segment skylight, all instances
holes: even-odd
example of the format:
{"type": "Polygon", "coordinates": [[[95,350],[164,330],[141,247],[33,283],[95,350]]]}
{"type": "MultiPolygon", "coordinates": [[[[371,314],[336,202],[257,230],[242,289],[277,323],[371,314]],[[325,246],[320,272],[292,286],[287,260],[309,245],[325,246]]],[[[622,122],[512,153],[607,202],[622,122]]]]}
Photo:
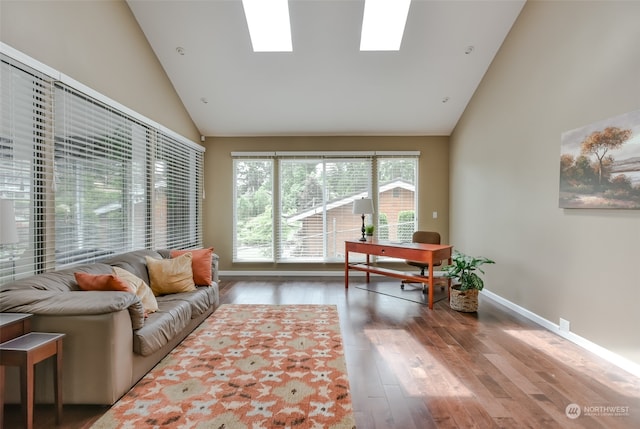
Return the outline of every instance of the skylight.
{"type": "Polygon", "coordinates": [[[364,10],[360,48],[361,51],[397,51],[400,49],[406,21],[411,0],[366,0],[364,10]]]}
{"type": "Polygon", "coordinates": [[[248,26],[254,52],[292,52],[292,45],[290,24],[288,4],[288,0],[242,0],[244,10],[248,26]]]}

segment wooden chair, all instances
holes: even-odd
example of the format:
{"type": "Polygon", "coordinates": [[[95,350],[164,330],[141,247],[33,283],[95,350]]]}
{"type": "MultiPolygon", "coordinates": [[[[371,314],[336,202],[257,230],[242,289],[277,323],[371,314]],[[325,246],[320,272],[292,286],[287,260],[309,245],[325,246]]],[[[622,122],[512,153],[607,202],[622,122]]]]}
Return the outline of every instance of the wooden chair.
{"type": "MultiPolygon", "coordinates": [[[[441,238],[439,232],[427,231],[415,231],[412,236],[412,242],[416,243],[437,244],[441,244],[441,238]]],[[[409,265],[420,268],[420,276],[425,277],[425,271],[429,268],[429,264],[422,262],[406,260],[406,263],[409,265]]],[[[406,284],[413,284],[413,282],[404,279],[401,283],[401,288],[403,291],[406,284]]],[[[427,293],[426,284],[422,283],[422,292],[427,293]]],[[[433,267],[441,265],[441,261],[436,262],[433,267]]]]}

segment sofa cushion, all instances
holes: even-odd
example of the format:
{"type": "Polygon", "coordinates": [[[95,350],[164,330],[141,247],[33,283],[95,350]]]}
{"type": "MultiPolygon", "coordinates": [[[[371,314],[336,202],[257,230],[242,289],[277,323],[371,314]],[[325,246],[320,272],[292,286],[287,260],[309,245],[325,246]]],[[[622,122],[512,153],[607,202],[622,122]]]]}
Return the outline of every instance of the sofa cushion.
{"type": "Polygon", "coordinates": [[[130,272],[142,280],[148,285],[150,285],[150,280],[147,268],[145,256],[149,256],[158,259],[163,258],[160,254],[153,250],[146,249],[142,250],[133,251],[118,255],[117,255],[104,261],[104,263],[113,266],[117,266],[130,272]]]}
{"type": "Polygon", "coordinates": [[[191,306],[192,318],[196,318],[217,305],[215,289],[213,287],[205,286],[198,286],[194,291],[177,294],[169,294],[161,297],[157,297],[158,300],[166,303],[174,301],[182,301],[187,302],[191,306]]]}
{"type": "Polygon", "coordinates": [[[212,282],[212,261],[213,247],[208,247],[210,248],[186,250],[173,250],[169,253],[171,258],[175,258],[183,254],[188,253],[192,253],[192,267],[194,284],[202,286],[209,286],[212,282]]]}
{"type": "Polygon", "coordinates": [[[150,288],[143,280],[126,270],[115,265],[113,268],[113,273],[127,283],[138,297],[142,303],[146,315],[154,312],[158,310],[158,305],[155,296],[150,288]]]}
{"type": "Polygon", "coordinates": [[[186,253],[174,259],[158,259],[147,256],[146,259],[150,280],[150,286],[156,296],[173,293],[178,293],[191,291],[195,290],[195,285],[193,279],[193,274],[191,266],[192,261],[192,257],[191,253],[186,253]]]}
{"type": "Polygon", "coordinates": [[[134,332],[133,351],[141,356],[148,356],[161,348],[182,331],[189,324],[191,317],[191,306],[187,301],[181,300],[175,300],[165,301],[159,300],[158,303],[159,308],[157,312],[150,314],[142,328],[134,332]]]}

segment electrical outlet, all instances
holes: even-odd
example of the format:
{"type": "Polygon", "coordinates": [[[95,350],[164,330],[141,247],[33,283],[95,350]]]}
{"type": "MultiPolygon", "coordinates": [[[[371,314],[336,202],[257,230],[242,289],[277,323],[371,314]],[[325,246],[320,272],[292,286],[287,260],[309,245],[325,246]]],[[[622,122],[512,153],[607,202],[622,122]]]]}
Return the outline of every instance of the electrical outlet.
{"type": "Polygon", "coordinates": [[[570,331],[570,321],[560,318],[559,321],[559,328],[561,331],[568,332],[570,331]]]}

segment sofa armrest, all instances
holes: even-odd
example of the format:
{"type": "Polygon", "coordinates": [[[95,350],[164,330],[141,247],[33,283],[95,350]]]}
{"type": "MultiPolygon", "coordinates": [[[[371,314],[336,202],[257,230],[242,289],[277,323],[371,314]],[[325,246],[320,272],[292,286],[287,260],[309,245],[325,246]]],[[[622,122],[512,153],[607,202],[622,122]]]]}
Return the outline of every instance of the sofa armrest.
{"type": "Polygon", "coordinates": [[[103,291],[72,291],[66,292],[34,290],[12,290],[0,292],[0,309],[4,312],[30,313],[36,315],[60,316],[81,315],[94,315],[111,313],[127,309],[130,313],[133,329],[138,329],[144,324],[144,310],[138,297],[134,294],[127,292],[103,291]]]}

